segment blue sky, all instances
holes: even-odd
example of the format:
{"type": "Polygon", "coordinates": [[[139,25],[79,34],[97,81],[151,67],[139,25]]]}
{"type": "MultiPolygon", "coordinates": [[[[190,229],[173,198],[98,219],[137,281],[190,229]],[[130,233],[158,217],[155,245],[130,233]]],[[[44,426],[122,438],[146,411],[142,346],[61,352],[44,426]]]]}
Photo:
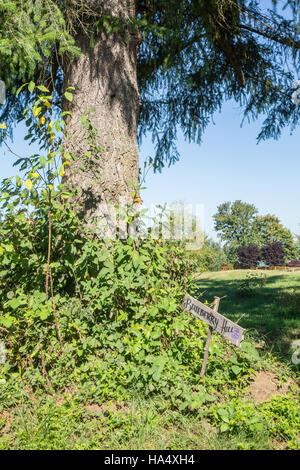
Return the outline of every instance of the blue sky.
{"type": "MultiPolygon", "coordinates": [[[[268,213],[274,214],[294,233],[300,233],[300,212],[299,208],[300,194],[299,176],[300,172],[299,145],[300,129],[296,129],[292,136],[287,128],[278,141],[270,140],[257,144],[256,139],[260,129],[260,123],[244,124],[241,129],[240,125],[242,120],[240,110],[236,103],[230,102],[225,105],[222,112],[214,117],[215,125],[210,125],[204,135],[203,142],[200,146],[187,143],[181,137],[179,140],[180,162],[169,168],[164,168],[161,174],[149,173],[146,180],[147,189],[143,192],[143,199],[146,207],[164,202],[171,203],[176,200],[181,200],[194,205],[199,204],[204,204],[205,228],[208,235],[216,239],[216,235],[213,229],[213,221],[212,217],[216,212],[218,205],[225,201],[234,201],[238,199],[255,205],[262,216],[268,213]]],[[[149,138],[141,147],[141,160],[152,154],[153,149],[149,138]]]]}

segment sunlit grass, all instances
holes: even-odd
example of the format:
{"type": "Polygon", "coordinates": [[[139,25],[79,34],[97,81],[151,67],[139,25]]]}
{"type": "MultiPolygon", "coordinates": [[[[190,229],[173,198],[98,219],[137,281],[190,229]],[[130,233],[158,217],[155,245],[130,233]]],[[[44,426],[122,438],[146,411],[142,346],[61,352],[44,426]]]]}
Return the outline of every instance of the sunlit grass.
{"type": "Polygon", "coordinates": [[[241,281],[251,270],[234,270],[230,271],[204,273],[198,276],[196,282],[196,294],[210,302],[217,296],[221,297],[226,296],[220,303],[219,312],[223,314],[234,321],[240,320],[240,325],[249,330],[257,333],[260,337],[264,337],[270,347],[274,348],[277,352],[283,355],[288,353],[291,341],[300,337],[300,310],[299,306],[300,292],[300,272],[272,271],[263,271],[266,275],[266,282],[264,286],[256,288],[253,296],[245,297],[239,295],[238,288],[241,281]]]}

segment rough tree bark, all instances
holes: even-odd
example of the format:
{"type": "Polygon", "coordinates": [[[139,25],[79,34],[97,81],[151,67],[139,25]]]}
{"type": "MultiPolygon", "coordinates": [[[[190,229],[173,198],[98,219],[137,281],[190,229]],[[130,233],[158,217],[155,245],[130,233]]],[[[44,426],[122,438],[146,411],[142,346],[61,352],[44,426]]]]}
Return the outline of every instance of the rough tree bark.
{"type": "MultiPolygon", "coordinates": [[[[139,109],[139,96],[136,71],[139,40],[138,34],[124,26],[116,32],[108,34],[100,33],[95,39],[94,47],[90,47],[90,38],[83,33],[77,35],[76,42],[83,52],[83,56],[72,61],[65,61],[63,68],[65,89],[71,86],[75,87],[73,102],[64,101],[64,111],[71,111],[72,115],[67,117],[66,130],[68,138],[64,140],[64,151],[73,153],[76,157],[76,161],[70,163],[64,180],[75,189],[81,188],[82,192],[78,200],[84,214],[90,221],[97,217],[106,216],[104,207],[106,203],[119,204],[122,197],[127,205],[133,202],[131,194],[133,190],[130,182],[138,186],[139,164],[137,142],[137,125],[139,109]],[[94,108],[95,112],[91,120],[98,132],[96,143],[101,149],[98,160],[94,157],[84,157],[85,152],[92,149],[85,139],[86,132],[79,119],[88,108],[94,108]]],[[[135,0],[102,0],[95,2],[98,8],[104,8],[106,13],[123,18],[135,17],[135,0]]]]}

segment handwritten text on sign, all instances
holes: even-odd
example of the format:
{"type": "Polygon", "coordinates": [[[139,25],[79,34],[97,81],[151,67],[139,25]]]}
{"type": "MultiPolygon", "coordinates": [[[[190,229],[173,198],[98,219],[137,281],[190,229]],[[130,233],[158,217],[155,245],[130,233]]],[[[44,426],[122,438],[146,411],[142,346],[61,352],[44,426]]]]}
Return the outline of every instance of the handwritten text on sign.
{"type": "Polygon", "coordinates": [[[230,320],[223,316],[217,312],[215,312],[208,306],[203,304],[189,295],[186,295],[183,304],[184,308],[192,313],[197,317],[205,322],[215,330],[224,336],[230,341],[237,346],[240,347],[240,344],[243,339],[243,335],[244,329],[230,320]]]}

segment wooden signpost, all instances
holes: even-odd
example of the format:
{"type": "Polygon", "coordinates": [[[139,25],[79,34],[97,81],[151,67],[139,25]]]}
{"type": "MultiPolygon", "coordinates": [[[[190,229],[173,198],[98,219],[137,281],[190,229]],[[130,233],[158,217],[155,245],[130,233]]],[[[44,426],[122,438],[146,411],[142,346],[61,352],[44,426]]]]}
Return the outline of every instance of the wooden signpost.
{"type": "Polygon", "coordinates": [[[235,323],[217,312],[221,298],[215,297],[214,308],[212,309],[194,298],[187,294],[184,299],[183,308],[189,311],[209,325],[209,329],[204,350],[204,358],[201,373],[201,379],[204,376],[206,368],[209,346],[212,333],[216,331],[225,337],[236,346],[239,347],[243,339],[243,334],[245,330],[235,323]]]}

